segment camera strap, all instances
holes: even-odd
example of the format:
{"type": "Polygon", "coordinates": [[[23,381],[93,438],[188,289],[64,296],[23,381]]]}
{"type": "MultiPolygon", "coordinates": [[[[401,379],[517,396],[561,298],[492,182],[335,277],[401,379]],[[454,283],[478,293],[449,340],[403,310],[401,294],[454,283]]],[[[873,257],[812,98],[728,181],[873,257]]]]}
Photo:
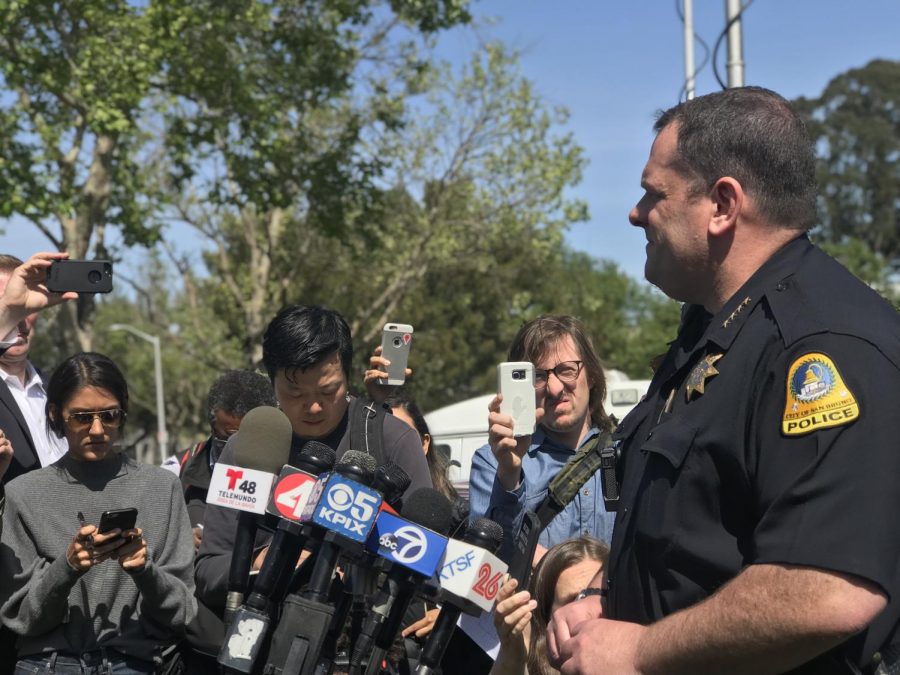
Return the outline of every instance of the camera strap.
{"type": "Polygon", "coordinates": [[[536,511],[540,523],[540,527],[543,531],[555,517],[565,509],[582,487],[603,465],[603,452],[611,446],[612,434],[607,431],[601,431],[582,446],[569,462],[568,461],[548,486],[548,493],[536,511]]]}
{"type": "Polygon", "coordinates": [[[350,400],[348,417],[349,439],[349,449],[363,451],[373,456],[376,461],[376,465],[384,464],[383,433],[384,420],[387,413],[384,406],[355,397],[350,400]]]}

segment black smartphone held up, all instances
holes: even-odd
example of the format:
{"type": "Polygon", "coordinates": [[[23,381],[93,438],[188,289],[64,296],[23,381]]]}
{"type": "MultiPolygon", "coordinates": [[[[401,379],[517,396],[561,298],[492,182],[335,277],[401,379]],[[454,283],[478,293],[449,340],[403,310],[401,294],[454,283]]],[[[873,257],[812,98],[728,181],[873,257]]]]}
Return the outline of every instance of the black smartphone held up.
{"type": "Polygon", "coordinates": [[[102,513],[98,529],[98,534],[104,534],[115,529],[119,529],[125,531],[135,527],[138,510],[132,507],[123,509],[109,510],[102,513]]]}
{"type": "Polygon", "coordinates": [[[518,581],[517,591],[526,590],[528,584],[533,565],[533,560],[541,530],[540,521],[535,512],[526,511],[519,529],[515,535],[513,556],[508,571],[510,576],[518,581]]]}
{"type": "Polygon", "coordinates": [[[56,260],[51,265],[47,273],[46,286],[49,291],[57,293],[74,291],[80,293],[109,293],[113,290],[112,278],[113,270],[111,260],[56,260]]]}

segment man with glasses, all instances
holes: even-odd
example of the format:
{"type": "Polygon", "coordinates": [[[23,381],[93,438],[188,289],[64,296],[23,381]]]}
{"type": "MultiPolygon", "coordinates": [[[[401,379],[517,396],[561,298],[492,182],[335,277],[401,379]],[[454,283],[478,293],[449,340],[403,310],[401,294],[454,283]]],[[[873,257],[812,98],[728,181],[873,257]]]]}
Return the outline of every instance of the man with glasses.
{"type": "MultiPolygon", "coordinates": [[[[603,431],[611,431],[613,424],[603,408],[606,384],[600,360],[583,325],[572,316],[541,316],[523,325],[514,339],[508,355],[508,361],[529,361],[535,365],[536,406],[539,422],[536,432],[532,436],[514,437],[511,416],[499,413],[500,397],[495,397],[489,406],[489,444],[479,449],[473,457],[470,479],[470,518],[487,517],[499,523],[508,534],[517,531],[525,510],[537,511],[545,497],[550,482],[584,445],[603,431]]],[[[545,527],[539,539],[540,547],[548,548],[567,539],[588,534],[610,541],[615,515],[606,511],[598,473],[588,480],[569,503],[545,527]]],[[[508,562],[512,553],[513,536],[506,536],[500,556],[508,562]]]]}

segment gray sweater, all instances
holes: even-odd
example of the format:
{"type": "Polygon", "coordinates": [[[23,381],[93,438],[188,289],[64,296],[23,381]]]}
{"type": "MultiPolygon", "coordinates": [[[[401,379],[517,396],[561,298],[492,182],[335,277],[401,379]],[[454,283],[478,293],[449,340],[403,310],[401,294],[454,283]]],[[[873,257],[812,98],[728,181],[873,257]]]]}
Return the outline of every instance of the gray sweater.
{"type": "Polygon", "coordinates": [[[55,650],[73,655],[104,647],[150,661],[163,649],[179,639],[196,612],[192,572],[194,555],[190,525],[178,480],[173,474],[153,466],[139,464],[121,454],[101,462],[78,462],[67,455],[51,466],[21,476],[6,485],[7,496],[0,547],[0,619],[19,636],[20,657],[55,650]],[[80,526],[78,511],[82,512],[88,524],[97,524],[104,510],[137,507],[137,522],[148,545],[147,566],[139,573],[124,572],[117,560],[109,559],[82,574],[73,570],[66,561],[66,551],[80,526]]]}

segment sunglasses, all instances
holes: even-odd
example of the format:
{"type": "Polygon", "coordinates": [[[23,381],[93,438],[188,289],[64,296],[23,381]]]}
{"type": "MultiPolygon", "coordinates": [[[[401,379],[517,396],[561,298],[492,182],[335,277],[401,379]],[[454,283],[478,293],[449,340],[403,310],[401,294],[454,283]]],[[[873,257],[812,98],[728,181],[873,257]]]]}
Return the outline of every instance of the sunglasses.
{"type": "Polygon", "coordinates": [[[99,419],[104,428],[120,428],[126,419],[126,414],[123,409],[106,409],[108,410],[76,412],[72,413],[65,418],[66,425],[72,430],[77,432],[86,430],[91,428],[95,419],[99,419]]]}

